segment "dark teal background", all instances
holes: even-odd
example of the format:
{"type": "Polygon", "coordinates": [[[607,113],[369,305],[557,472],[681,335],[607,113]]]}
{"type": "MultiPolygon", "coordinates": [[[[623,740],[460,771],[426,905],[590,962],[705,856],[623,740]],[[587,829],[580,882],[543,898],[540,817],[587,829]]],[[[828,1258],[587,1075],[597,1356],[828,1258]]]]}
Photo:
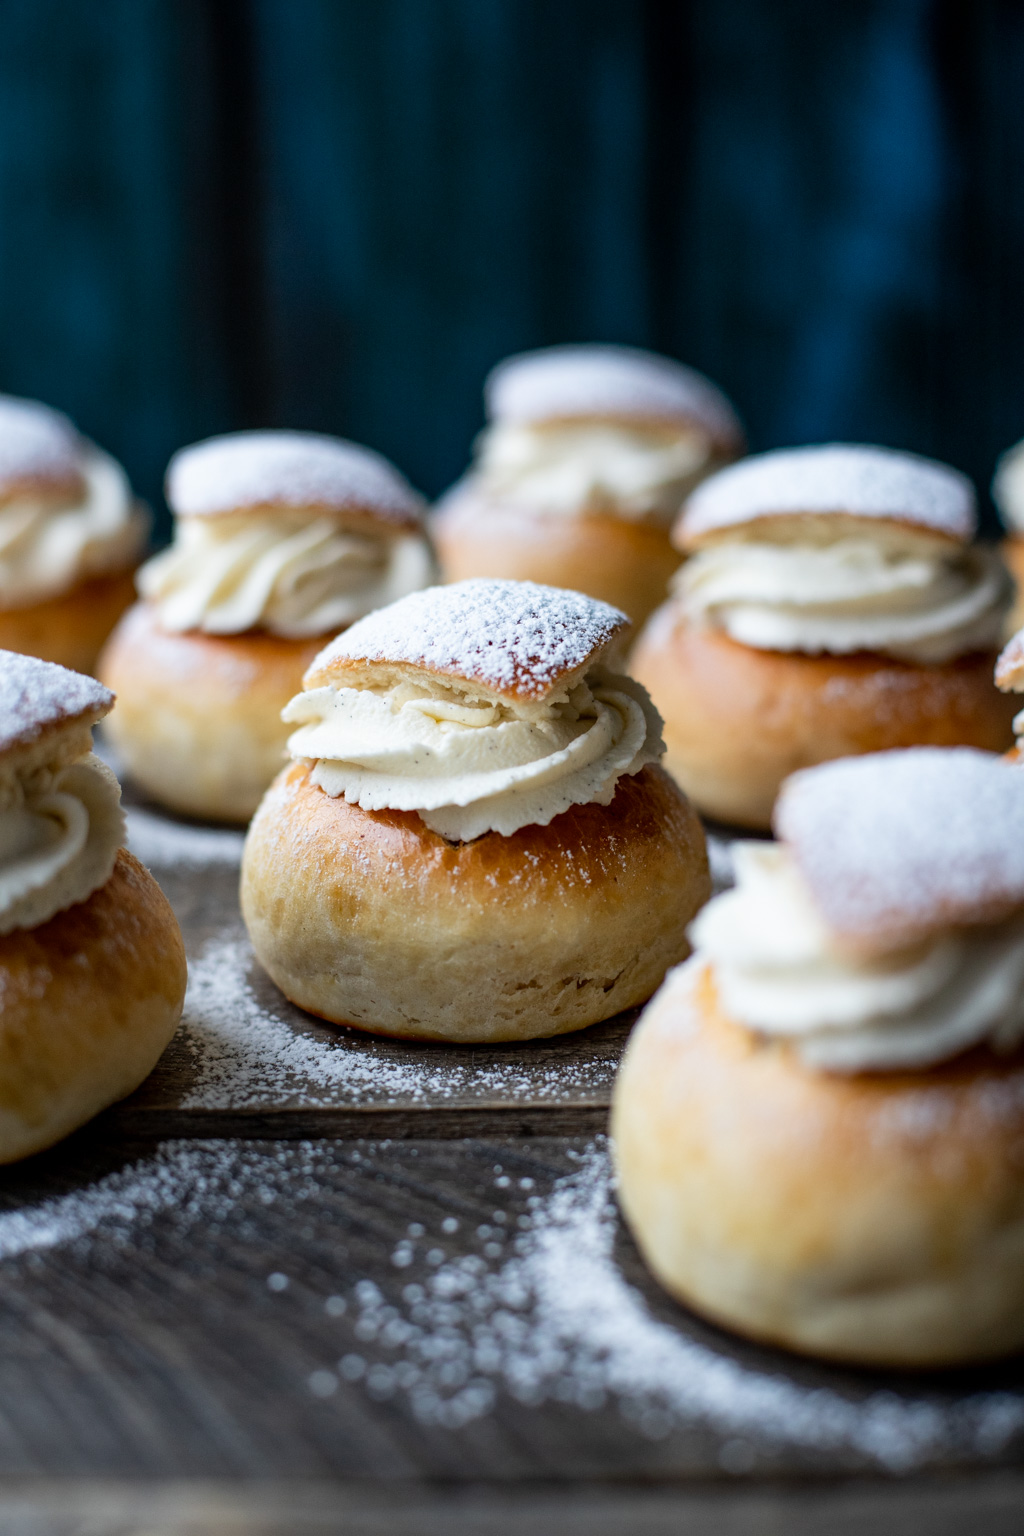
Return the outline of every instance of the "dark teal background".
{"type": "Polygon", "coordinates": [[[484,370],[508,351],[559,340],[608,339],[651,345],[704,368],[735,397],[756,447],[841,436],[902,445],[952,460],[986,484],[997,452],[1024,433],[1024,6],[993,0],[691,0],[0,0],[0,388],[55,402],[125,461],[142,492],[155,500],[168,453],[202,434],[247,425],[306,426],[340,432],[384,450],[429,494],[460,472],[479,421],[484,370]]]}

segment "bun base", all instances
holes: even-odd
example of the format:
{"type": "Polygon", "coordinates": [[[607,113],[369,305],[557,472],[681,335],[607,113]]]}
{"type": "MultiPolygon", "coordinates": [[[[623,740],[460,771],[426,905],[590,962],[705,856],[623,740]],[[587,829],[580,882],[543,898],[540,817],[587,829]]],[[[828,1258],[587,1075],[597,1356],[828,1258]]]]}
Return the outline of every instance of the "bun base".
{"type": "Polygon", "coordinates": [[[156,881],[132,855],[121,849],[111,878],[88,899],[34,929],[18,930],[0,938],[0,984],[4,993],[0,1016],[0,1163],[10,1163],[50,1146],[135,1089],[150,1072],[173,1035],[181,1015],[187,976],[184,948],[177,922],[156,881]]]}
{"type": "Polygon", "coordinates": [[[210,636],[199,632],[173,633],[160,629],[153,604],[139,602],[125,615],[100,658],[100,679],[117,694],[117,706],[103,726],[129,776],[156,801],[183,815],[244,824],[250,819],[268,785],[281,768],[291,729],[280,720],[281,710],[301,688],[302,675],[324,643],[323,638],[291,640],[256,631],[234,636],[210,636]]]}
{"type": "Polygon", "coordinates": [[[59,596],[23,607],[0,609],[0,648],[36,657],[89,675],[94,672],[100,650],[121,616],[135,600],[134,571],[128,570],[80,583],[59,596]]]}
{"type": "Polygon", "coordinates": [[[767,831],[775,798],[784,779],[798,769],[845,756],[918,745],[969,746],[1002,753],[1013,744],[1012,719],[1020,703],[998,692],[993,681],[996,652],[975,653],[935,667],[918,665],[869,653],[841,656],[765,651],[742,645],[720,631],[689,623],[671,601],[655,613],[632,652],[629,671],[647,688],[664,719],[665,765],[704,814],[740,827],[767,831]]]}
{"type": "Polygon", "coordinates": [[[745,1336],[811,1355],[872,1366],[937,1368],[1000,1357],[1024,1348],[1024,1054],[1006,1060],[981,1049],[928,1072],[844,1077],[811,1071],[787,1045],[762,1040],[723,1016],[707,969],[691,990],[668,990],[650,1006],[631,1038],[615,1089],[612,1124],[621,1205],[646,1260],[666,1290],[704,1316],[745,1336]]]}
{"type": "Polygon", "coordinates": [[[666,597],[669,581],[681,562],[681,555],[672,545],[669,526],[609,515],[545,516],[504,503],[489,502],[468,489],[448,497],[432,520],[431,527],[446,583],[473,577],[493,577],[530,581],[579,591],[617,606],[638,626],[666,597]]]}
{"type": "Polygon", "coordinates": [[[687,951],[686,925],[711,892],[703,833],[692,809],[667,774],[654,766],[620,780],[612,805],[572,807],[545,827],[527,826],[508,838],[491,832],[469,843],[449,844],[412,812],[368,811],[329,796],[310,782],[308,764],[296,763],[278,777],[253,820],[242,857],[241,907],[258,959],[291,1002],[329,1021],[395,1037],[468,1043],[526,1040],[582,1029],[645,1000],[687,951]]]}

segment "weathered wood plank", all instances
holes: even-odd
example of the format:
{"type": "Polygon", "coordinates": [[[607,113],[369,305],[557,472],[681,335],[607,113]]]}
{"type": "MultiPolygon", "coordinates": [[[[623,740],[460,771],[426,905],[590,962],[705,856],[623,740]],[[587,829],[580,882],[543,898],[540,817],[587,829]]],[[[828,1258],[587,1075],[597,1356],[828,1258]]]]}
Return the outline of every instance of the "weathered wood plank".
{"type": "Polygon", "coordinates": [[[765,1479],[983,1472],[1019,1463],[1024,1437],[1022,1365],[923,1381],[826,1369],[735,1341],[684,1313],[658,1291],[611,1210],[607,1153],[558,1139],[365,1143],[179,1143],[115,1147],[80,1138],[4,1174],[0,1194],[0,1492],[6,1479],[365,1479],[406,1487],[425,1479],[458,1483],[526,1481],[762,1486],[765,1479]]]}

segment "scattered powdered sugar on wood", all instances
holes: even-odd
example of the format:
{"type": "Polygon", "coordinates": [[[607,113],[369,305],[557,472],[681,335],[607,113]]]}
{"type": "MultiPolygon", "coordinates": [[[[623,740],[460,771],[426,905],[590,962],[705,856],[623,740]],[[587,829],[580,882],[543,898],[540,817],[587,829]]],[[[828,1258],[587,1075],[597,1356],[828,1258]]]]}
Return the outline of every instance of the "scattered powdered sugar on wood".
{"type": "Polygon", "coordinates": [[[577,592],[527,582],[475,579],[418,591],[360,620],[331,643],[312,663],[311,676],[351,662],[406,664],[421,667],[433,673],[479,683],[495,692],[541,700],[625,629],[628,620],[618,609],[577,592]]]}
{"type": "Polygon", "coordinates": [[[322,508],[331,511],[361,510],[379,514],[385,521],[418,523],[425,504],[401,474],[384,457],[355,443],[321,434],[284,431],[252,431],[216,437],[182,449],[173,456],[167,472],[167,500],[178,515],[214,515],[248,507],[269,505],[322,508]]]}
{"type": "Polygon", "coordinates": [[[535,1056],[519,1047],[508,1052],[519,1060],[493,1062],[468,1049],[465,1063],[439,1059],[440,1046],[379,1039],[325,1026],[292,1008],[260,973],[247,940],[235,935],[212,940],[191,966],[183,1022],[194,1060],[194,1079],[181,1104],[188,1108],[310,1107],[347,1104],[476,1103],[489,1097],[505,1102],[558,1101],[568,1093],[598,1095],[605,1103],[617,1064],[618,1050],[582,1058],[535,1056]],[[259,985],[267,1001],[256,994],[259,985]]]}
{"type": "Polygon", "coordinates": [[[790,847],[827,924],[840,935],[890,949],[946,927],[994,919],[1024,903],[1024,777],[1019,766],[991,754],[967,748],[915,748],[835,761],[797,773],[785,782],[773,816],[776,832],[790,847]]]}
{"type": "Polygon", "coordinates": [[[80,465],[81,441],[72,423],[66,416],[39,402],[0,394],[0,485],[36,478],[64,479],[76,474],[80,465]]]}
{"type": "Polygon", "coordinates": [[[228,865],[240,866],[245,834],[240,831],[173,822],[164,817],[137,807],[126,806],[127,846],[145,865],[168,868],[181,866],[228,865]]]}
{"type": "Polygon", "coordinates": [[[742,444],[742,427],[727,397],[706,376],[672,359],[638,349],[596,344],[551,347],[513,356],[496,365],[485,382],[485,402],[490,420],[535,422],[550,418],[600,416],[681,419],[699,424],[730,447],[742,444]]]}
{"type": "Polygon", "coordinates": [[[977,523],[974,488],[966,476],[946,465],[911,454],[862,445],[831,444],[826,446],[777,451],[749,457],[719,472],[701,484],[688,499],[679,528],[687,538],[770,514],[835,512],[915,523],[966,541],[973,536],[977,523]]]}
{"type": "Polygon", "coordinates": [[[0,750],[32,742],[48,727],[88,716],[96,720],[106,714],[113,705],[114,695],[95,679],[34,657],[0,650],[0,750]]]}
{"type": "MultiPolygon", "coordinates": [[[[909,1397],[884,1390],[838,1390],[746,1364],[652,1315],[642,1295],[625,1278],[614,1256],[619,1229],[609,1155],[602,1139],[583,1154],[579,1171],[560,1179],[547,1197],[531,1196],[517,1237],[507,1244],[484,1240],[483,1249],[438,1263],[436,1239],[424,1236],[426,1266],[421,1280],[408,1281],[417,1250],[413,1239],[400,1242],[391,1259],[405,1281],[396,1300],[371,1281],[357,1283],[345,1312],[360,1347],[374,1345],[380,1358],[374,1363],[352,1350],[337,1361],[341,1379],[362,1382],[378,1400],[404,1393],[421,1422],[455,1429],[491,1411],[501,1388],[529,1407],[553,1400],[592,1412],[614,1399],[625,1417],[651,1437],[661,1438],[679,1423],[702,1422],[726,1438],[721,1455],[726,1470],[738,1470],[742,1451],[748,1471],[763,1449],[769,1457],[773,1446],[848,1453],[888,1471],[905,1473],[952,1455],[996,1456],[1024,1431],[1024,1397],[994,1390],[952,1399],[936,1392],[909,1397]]],[[[326,1396],[328,1370],[313,1385],[326,1396]]],[[[494,1181],[507,1188],[507,1175],[494,1181]]]]}

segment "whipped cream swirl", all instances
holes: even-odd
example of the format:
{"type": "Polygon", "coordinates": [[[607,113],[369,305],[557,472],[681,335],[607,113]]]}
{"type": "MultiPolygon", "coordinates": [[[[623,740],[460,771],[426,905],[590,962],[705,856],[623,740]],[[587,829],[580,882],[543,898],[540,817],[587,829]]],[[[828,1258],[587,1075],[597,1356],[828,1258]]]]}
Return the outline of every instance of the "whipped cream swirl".
{"type": "Polygon", "coordinates": [[[420,534],[378,534],[343,529],[331,517],[307,521],[282,514],[228,515],[206,518],[179,518],[174,543],[140,570],[137,584],[143,597],[157,604],[161,626],[171,631],[201,630],[211,634],[238,634],[257,627],[287,638],[306,638],[339,630],[366,614],[430,583],[434,562],[427,542],[420,534]]]}
{"type": "Polygon", "coordinates": [[[94,446],[86,444],[81,470],[86,489],[81,500],[63,507],[34,496],[17,497],[0,506],[0,606],[23,607],[58,595],[81,581],[131,567],[141,551],[148,531],[148,517],[134,500],[127,477],[119,463],[94,446]]]}
{"type": "Polygon", "coordinates": [[[921,664],[941,664],[965,653],[998,645],[1011,592],[1009,580],[996,552],[982,547],[965,547],[948,554],[892,553],[868,538],[847,538],[822,547],[736,541],[701,550],[685,564],[675,578],[676,597],[690,618],[719,627],[735,640],[757,649],[843,654],[870,650],[921,664]]]}
{"type": "Polygon", "coordinates": [[[998,1051],[1012,1051],[1024,1038],[1024,919],[944,934],[905,950],[874,957],[858,956],[844,950],[824,923],[787,848],[776,844],[751,842],[734,845],[737,886],[710,901],[691,926],[690,935],[696,954],[691,964],[711,964],[723,1010],[736,1021],[764,1035],[789,1040],[809,1066],[845,1073],[926,1068],[985,1041],[998,1051]]]}
{"type": "Polygon", "coordinates": [[[326,686],[300,693],[283,711],[284,720],[301,725],[287,743],[292,757],[313,760],[312,780],[328,794],[370,810],[391,809],[418,812],[427,826],[450,841],[469,841],[491,830],[508,837],[527,824],[545,825],[569,807],[588,803],[611,804],[619,777],[636,773],[662,755],[661,720],[644,689],[630,679],[595,665],[585,679],[553,701],[527,706],[496,702],[432,678],[400,683],[384,691],[326,686]]]}
{"type": "Polygon", "coordinates": [[[27,785],[16,779],[5,784],[0,816],[0,935],[41,925],[59,912],[84,901],[110,878],[125,832],[119,782],[107,766],[91,753],[62,769],[34,773],[27,785]]]}
{"type": "Polygon", "coordinates": [[[697,425],[664,426],[570,421],[554,423],[501,422],[490,427],[478,438],[476,476],[486,493],[544,513],[566,516],[603,512],[634,519],[671,520],[689,491],[709,468],[713,450],[709,437],[697,425]]]}

